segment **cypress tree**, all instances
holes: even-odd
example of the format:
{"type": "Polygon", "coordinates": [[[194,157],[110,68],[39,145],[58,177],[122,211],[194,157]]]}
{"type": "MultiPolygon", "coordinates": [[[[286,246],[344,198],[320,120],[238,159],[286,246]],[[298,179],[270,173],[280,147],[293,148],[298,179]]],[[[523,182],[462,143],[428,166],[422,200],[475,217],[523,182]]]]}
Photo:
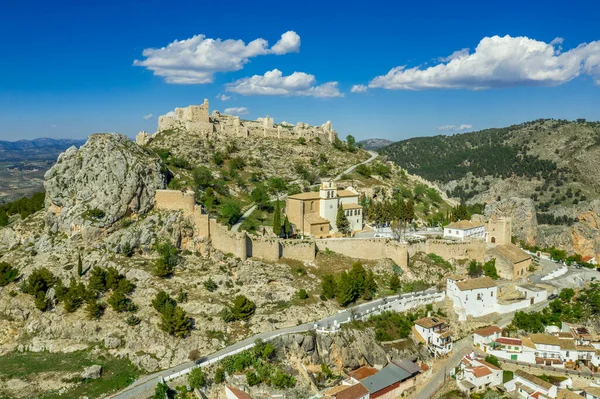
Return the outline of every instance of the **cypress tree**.
{"type": "Polygon", "coordinates": [[[343,234],[348,234],[350,231],[350,224],[345,214],[342,206],[339,206],[338,209],[336,219],[336,224],[338,231],[339,231],[343,234]]]}
{"type": "Polygon", "coordinates": [[[82,260],[81,253],[79,253],[78,256],[78,260],[77,271],[79,277],[80,275],[80,278],[83,274],[82,260]]]}
{"type": "Polygon", "coordinates": [[[287,216],[285,216],[283,226],[284,233],[286,238],[288,239],[292,232],[291,229],[291,225],[287,216]]]}
{"type": "Polygon", "coordinates": [[[279,199],[277,199],[275,208],[274,212],[273,225],[273,231],[275,235],[280,236],[281,234],[282,225],[281,220],[281,211],[279,203],[279,199]]]}

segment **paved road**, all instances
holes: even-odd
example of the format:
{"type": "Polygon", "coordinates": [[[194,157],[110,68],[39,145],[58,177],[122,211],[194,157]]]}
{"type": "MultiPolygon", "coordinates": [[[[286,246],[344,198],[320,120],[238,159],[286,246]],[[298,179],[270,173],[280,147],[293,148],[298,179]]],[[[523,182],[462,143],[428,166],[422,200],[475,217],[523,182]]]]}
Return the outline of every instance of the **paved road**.
{"type": "MultiPolygon", "coordinates": [[[[218,357],[232,353],[239,349],[252,344],[258,339],[267,340],[281,335],[311,331],[314,327],[315,323],[320,327],[334,326],[334,322],[341,323],[347,322],[352,315],[356,316],[360,316],[373,311],[380,305],[396,299],[401,296],[397,295],[384,298],[380,298],[364,304],[358,305],[353,308],[341,311],[335,314],[318,321],[258,334],[236,343],[220,350],[201,359],[198,363],[201,364],[218,357]]],[[[150,396],[161,377],[166,377],[192,367],[195,363],[191,361],[170,368],[141,378],[125,389],[108,397],[111,399],[126,399],[135,398],[142,394],[146,393],[150,396]]],[[[407,297],[413,294],[406,294],[407,297]]]]}
{"type": "MultiPolygon", "coordinates": [[[[332,180],[337,181],[345,174],[351,173],[356,167],[362,164],[366,164],[371,162],[378,157],[378,153],[372,151],[368,151],[372,156],[367,160],[358,164],[352,166],[340,173],[332,180]]],[[[232,227],[231,230],[237,232],[244,220],[250,216],[256,209],[258,205],[254,205],[248,209],[232,227]]],[[[280,200],[285,200],[287,197],[287,193],[279,197],[280,200]]],[[[274,201],[278,198],[272,198],[271,201],[274,201]]]]}

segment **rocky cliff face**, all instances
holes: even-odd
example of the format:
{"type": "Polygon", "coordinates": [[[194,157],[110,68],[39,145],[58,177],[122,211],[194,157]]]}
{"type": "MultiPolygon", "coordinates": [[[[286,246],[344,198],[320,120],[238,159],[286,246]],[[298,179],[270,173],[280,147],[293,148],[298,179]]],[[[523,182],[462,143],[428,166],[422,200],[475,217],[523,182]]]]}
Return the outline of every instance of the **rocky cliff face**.
{"type": "Polygon", "coordinates": [[[139,214],[148,212],[153,206],[155,189],[165,188],[166,181],[161,171],[161,163],[159,159],[142,149],[124,135],[112,134],[97,134],[90,136],[86,144],[79,149],[72,147],[60,155],[56,164],[46,173],[44,185],[46,192],[46,223],[51,232],[62,231],[69,233],[83,230],[87,227],[106,227],[110,226],[127,214],[139,214]]]}
{"type": "Polygon", "coordinates": [[[485,210],[485,215],[487,219],[493,215],[512,218],[512,235],[526,242],[531,245],[535,245],[538,232],[538,227],[534,202],[528,198],[520,198],[515,197],[504,200],[498,201],[487,204],[485,210]]]}

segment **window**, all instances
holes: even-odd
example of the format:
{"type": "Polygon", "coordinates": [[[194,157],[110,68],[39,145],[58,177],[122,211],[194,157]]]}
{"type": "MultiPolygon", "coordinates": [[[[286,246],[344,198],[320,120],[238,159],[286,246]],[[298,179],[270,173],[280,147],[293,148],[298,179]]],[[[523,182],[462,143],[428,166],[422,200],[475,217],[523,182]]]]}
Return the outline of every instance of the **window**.
{"type": "Polygon", "coordinates": [[[314,201],[311,201],[310,206],[310,210],[313,211],[314,209],[314,201]]]}
{"type": "Polygon", "coordinates": [[[490,296],[493,297],[493,292],[494,291],[490,292],[490,296]]]}
{"type": "Polygon", "coordinates": [[[322,232],[324,230],[323,226],[320,226],[320,231],[322,232]]]}
{"type": "Polygon", "coordinates": [[[481,294],[477,294],[477,300],[482,300],[482,295],[481,294]]]}

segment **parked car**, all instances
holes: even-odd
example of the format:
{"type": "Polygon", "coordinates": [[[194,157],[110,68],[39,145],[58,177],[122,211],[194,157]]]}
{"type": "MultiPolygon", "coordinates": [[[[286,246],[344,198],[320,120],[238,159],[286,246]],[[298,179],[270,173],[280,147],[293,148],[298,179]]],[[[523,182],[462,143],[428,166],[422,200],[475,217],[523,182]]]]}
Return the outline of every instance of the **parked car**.
{"type": "Polygon", "coordinates": [[[556,294],[552,294],[548,296],[548,299],[551,300],[558,298],[558,295],[556,294]]]}

